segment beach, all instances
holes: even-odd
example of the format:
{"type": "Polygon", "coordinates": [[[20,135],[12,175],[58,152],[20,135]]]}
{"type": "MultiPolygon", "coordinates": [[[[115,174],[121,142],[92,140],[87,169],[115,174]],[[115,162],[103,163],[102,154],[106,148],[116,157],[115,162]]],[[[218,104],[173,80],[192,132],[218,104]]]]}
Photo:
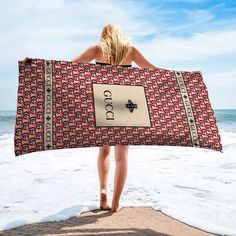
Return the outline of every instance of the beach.
{"type": "MultiPolygon", "coordinates": [[[[97,234],[102,235],[109,233],[113,235],[125,234],[156,235],[207,235],[211,234],[232,236],[236,236],[236,204],[235,200],[236,192],[236,164],[235,160],[236,140],[236,110],[231,111],[219,110],[216,114],[222,140],[224,153],[201,148],[166,146],[129,146],[127,179],[121,196],[120,203],[124,207],[120,212],[111,214],[106,211],[99,211],[99,182],[97,168],[98,147],[80,148],[74,148],[59,150],[41,151],[19,156],[14,156],[14,132],[15,112],[0,112],[0,227],[1,235],[88,235],[97,234]]],[[[110,166],[108,184],[108,202],[111,203],[113,193],[115,166],[114,147],[111,147],[110,166]]]]}
{"type": "Polygon", "coordinates": [[[68,220],[57,222],[53,222],[37,223],[24,226],[14,229],[0,232],[0,235],[8,236],[15,235],[45,235],[49,236],[56,235],[64,236],[69,235],[148,235],[171,236],[205,236],[216,235],[201,230],[174,219],[158,211],[153,210],[151,207],[125,207],[120,212],[112,213],[109,211],[100,211],[99,209],[91,211],[84,212],[78,217],[72,217],[68,220]]]}
{"type": "Polygon", "coordinates": [[[34,236],[119,235],[200,236],[205,235],[236,236],[236,43],[236,1],[176,0],[151,1],[119,0],[115,1],[69,0],[10,0],[1,2],[0,53],[0,236],[34,236]],[[117,162],[124,157],[111,145],[109,156],[99,155],[99,145],[115,144],[128,144],[127,169],[119,168],[117,162]],[[109,207],[118,201],[123,208],[118,212],[100,210],[101,192],[105,188],[109,207]],[[101,162],[111,164],[105,168],[110,173],[103,173],[107,183],[102,183],[101,162]],[[125,181],[119,200],[117,188],[125,176],[125,181]],[[124,173],[118,181],[114,182],[118,168],[124,173]]]}

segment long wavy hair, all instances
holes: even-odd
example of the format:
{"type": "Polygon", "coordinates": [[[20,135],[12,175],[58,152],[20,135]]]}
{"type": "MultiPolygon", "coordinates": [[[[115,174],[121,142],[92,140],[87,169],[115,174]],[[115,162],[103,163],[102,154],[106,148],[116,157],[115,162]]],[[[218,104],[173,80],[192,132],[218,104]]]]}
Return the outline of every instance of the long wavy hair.
{"type": "Polygon", "coordinates": [[[106,24],[102,30],[100,42],[98,43],[102,52],[103,56],[107,63],[114,65],[122,64],[125,59],[131,51],[132,50],[131,39],[124,35],[123,31],[121,30],[120,26],[112,24],[106,24]]]}

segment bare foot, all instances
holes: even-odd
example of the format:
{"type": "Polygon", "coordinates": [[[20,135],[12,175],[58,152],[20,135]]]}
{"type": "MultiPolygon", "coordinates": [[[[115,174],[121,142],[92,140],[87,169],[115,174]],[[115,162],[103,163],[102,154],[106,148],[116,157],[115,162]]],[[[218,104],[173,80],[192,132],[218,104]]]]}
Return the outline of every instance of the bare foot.
{"type": "Polygon", "coordinates": [[[113,206],[112,205],[111,211],[113,212],[117,212],[123,209],[123,206],[122,206],[118,204],[119,205],[113,206]]]}
{"type": "Polygon", "coordinates": [[[108,204],[107,198],[107,194],[105,189],[102,189],[100,192],[100,199],[101,197],[100,202],[100,210],[110,210],[111,208],[108,204]]]}

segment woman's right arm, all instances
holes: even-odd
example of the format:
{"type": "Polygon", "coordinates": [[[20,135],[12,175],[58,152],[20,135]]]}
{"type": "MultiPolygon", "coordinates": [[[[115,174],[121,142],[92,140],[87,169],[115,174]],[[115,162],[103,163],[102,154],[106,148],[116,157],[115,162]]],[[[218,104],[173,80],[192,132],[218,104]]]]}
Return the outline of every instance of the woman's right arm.
{"type": "Polygon", "coordinates": [[[150,68],[153,69],[151,68],[163,69],[155,66],[146,59],[143,55],[136,47],[132,46],[132,58],[133,60],[139,67],[144,68],[150,68]]]}

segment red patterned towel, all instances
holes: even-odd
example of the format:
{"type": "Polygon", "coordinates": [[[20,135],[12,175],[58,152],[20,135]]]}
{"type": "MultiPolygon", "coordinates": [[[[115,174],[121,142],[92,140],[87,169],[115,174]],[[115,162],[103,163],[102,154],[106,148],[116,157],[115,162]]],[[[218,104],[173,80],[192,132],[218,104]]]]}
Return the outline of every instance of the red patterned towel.
{"type": "Polygon", "coordinates": [[[31,152],[56,149],[68,148],[91,147],[107,145],[113,146],[117,144],[126,145],[154,145],[187,146],[210,149],[223,152],[221,140],[206,86],[203,81],[201,73],[197,71],[193,72],[131,67],[124,67],[117,65],[104,65],[88,63],[78,63],[67,61],[36,59],[30,58],[25,61],[18,61],[19,69],[18,95],[14,142],[15,154],[17,156],[31,152]]]}

